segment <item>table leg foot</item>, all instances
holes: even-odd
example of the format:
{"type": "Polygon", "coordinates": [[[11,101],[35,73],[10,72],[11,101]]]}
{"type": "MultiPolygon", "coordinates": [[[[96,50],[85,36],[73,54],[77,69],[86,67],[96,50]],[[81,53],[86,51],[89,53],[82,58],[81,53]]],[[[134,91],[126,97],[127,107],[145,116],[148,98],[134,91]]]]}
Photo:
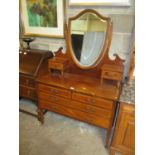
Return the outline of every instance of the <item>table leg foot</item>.
{"type": "Polygon", "coordinates": [[[42,109],[38,109],[38,119],[43,125],[44,121],[44,110],[42,109]]]}

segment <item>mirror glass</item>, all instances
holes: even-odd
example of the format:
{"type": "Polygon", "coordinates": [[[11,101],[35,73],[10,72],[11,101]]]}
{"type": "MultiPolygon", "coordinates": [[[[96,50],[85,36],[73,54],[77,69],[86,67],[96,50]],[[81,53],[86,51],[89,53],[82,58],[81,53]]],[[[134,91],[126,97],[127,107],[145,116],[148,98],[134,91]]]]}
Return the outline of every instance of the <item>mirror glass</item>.
{"type": "Polygon", "coordinates": [[[70,27],[71,43],[73,55],[78,63],[83,66],[92,66],[99,58],[101,54],[104,44],[106,36],[107,25],[107,21],[102,19],[98,17],[95,13],[88,12],[82,15],[78,18],[71,20],[70,27]]]}

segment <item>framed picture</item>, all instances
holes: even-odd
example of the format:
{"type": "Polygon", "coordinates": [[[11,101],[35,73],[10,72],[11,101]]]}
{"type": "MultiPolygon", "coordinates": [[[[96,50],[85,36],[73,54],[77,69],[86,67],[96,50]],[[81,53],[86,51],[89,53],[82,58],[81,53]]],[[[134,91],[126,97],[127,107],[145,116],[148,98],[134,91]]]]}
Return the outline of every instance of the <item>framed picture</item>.
{"type": "Polygon", "coordinates": [[[64,36],[64,1],[62,0],[20,0],[20,15],[23,31],[23,35],[26,36],[32,36],[51,37],[56,37],[63,38],[64,36]]]}
{"type": "Polygon", "coordinates": [[[83,5],[98,5],[113,6],[130,6],[130,0],[69,0],[69,4],[72,5],[77,5],[75,6],[80,5],[78,6],[83,5]]]}

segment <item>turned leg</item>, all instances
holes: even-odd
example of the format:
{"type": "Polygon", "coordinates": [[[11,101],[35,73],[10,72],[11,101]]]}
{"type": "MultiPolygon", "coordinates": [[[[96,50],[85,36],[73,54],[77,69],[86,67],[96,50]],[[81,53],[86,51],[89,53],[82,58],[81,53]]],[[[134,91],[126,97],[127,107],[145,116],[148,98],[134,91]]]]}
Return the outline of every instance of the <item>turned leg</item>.
{"type": "Polygon", "coordinates": [[[106,133],[107,131],[106,136],[105,147],[107,148],[111,145],[108,143],[110,143],[109,139],[110,141],[110,134],[111,132],[110,131],[112,130],[108,129],[107,130],[106,133]]]}
{"type": "Polygon", "coordinates": [[[110,150],[110,155],[115,155],[115,150],[111,149],[110,150]]]}
{"type": "Polygon", "coordinates": [[[38,119],[43,125],[44,121],[44,110],[42,109],[38,109],[38,119]]]}

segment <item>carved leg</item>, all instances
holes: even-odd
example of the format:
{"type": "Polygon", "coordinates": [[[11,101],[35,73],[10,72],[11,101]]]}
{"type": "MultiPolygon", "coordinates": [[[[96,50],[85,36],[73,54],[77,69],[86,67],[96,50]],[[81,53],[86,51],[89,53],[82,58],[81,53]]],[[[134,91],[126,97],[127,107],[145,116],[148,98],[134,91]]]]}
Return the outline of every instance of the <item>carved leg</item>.
{"type": "Polygon", "coordinates": [[[43,114],[44,110],[42,109],[38,109],[38,119],[43,125],[44,121],[44,112],[43,114]]]}
{"type": "Polygon", "coordinates": [[[110,141],[110,135],[111,131],[110,133],[111,129],[107,129],[106,133],[107,131],[106,135],[106,139],[105,146],[107,148],[111,145],[108,143],[110,143],[109,139],[110,141]]]}
{"type": "Polygon", "coordinates": [[[111,149],[110,150],[110,155],[115,155],[115,150],[111,149]]]}

